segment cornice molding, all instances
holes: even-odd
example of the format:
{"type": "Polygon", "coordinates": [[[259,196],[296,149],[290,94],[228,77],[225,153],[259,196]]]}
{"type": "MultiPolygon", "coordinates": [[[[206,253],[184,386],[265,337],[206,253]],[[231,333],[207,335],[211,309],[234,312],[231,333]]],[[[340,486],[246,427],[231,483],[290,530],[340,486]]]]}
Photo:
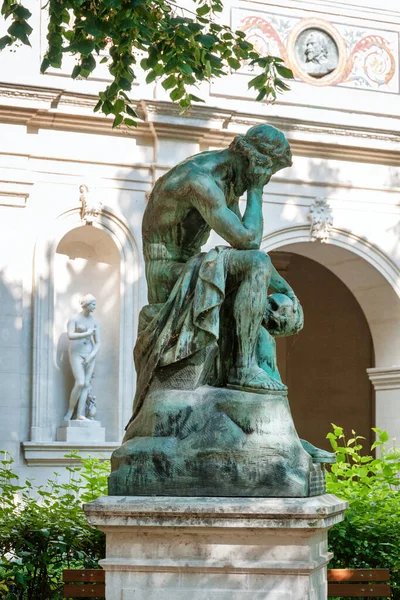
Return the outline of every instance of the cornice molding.
{"type": "MultiPolygon", "coordinates": [[[[97,95],[75,94],[58,89],[0,83],[0,121],[4,123],[16,123],[25,125],[30,133],[43,129],[53,129],[138,138],[170,138],[194,141],[205,146],[225,146],[238,134],[243,133],[248,128],[265,120],[265,115],[242,113],[210,106],[194,106],[182,116],[179,107],[167,101],[143,100],[137,102],[136,109],[140,119],[136,129],[122,127],[112,130],[112,118],[92,113],[97,100],[97,95]],[[79,110],[71,112],[72,107],[79,110]]],[[[338,125],[329,123],[270,116],[267,121],[282,130],[289,140],[295,155],[398,166],[400,153],[400,131],[382,130],[364,127],[338,125]]]]}
{"type": "Polygon", "coordinates": [[[370,380],[374,387],[375,391],[388,390],[400,390],[400,365],[399,367],[381,368],[371,368],[367,369],[367,373],[370,380]]]}

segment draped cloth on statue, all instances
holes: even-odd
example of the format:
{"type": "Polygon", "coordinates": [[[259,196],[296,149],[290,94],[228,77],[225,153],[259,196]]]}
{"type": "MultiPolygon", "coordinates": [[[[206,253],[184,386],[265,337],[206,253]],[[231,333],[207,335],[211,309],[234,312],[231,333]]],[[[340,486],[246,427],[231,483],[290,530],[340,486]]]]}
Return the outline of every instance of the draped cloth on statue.
{"type": "Polygon", "coordinates": [[[201,253],[193,257],[184,265],[183,270],[175,284],[167,301],[163,304],[154,304],[145,306],[140,313],[138,336],[134,351],[134,357],[137,374],[137,385],[132,418],[130,422],[137,416],[143,404],[157,368],[166,366],[182,360],[211,345],[216,345],[219,337],[220,309],[225,297],[227,262],[232,249],[227,247],[219,246],[206,253],[201,253]]]}

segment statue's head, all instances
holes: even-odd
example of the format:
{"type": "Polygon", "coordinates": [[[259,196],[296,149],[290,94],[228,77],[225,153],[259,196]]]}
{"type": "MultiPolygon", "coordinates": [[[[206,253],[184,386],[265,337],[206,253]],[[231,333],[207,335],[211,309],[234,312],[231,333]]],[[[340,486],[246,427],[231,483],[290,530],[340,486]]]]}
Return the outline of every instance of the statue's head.
{"type": "Polygon", "coordinates": [[[96,305],[96,298],[91,294],[87,294],[81,299],[80,303],[83,310],[84,309],[88,310],[91,312],[95,311],[96,305]]]}
{"type": "Polygon", "coordinates": [[[278,293],[268,295],[268,301],[267,308],[264,314],[263,324],[269,333],[275,337],[292,335],[298,332],[303,328],[304,322],[304,317],[301,305],[299,304],[295,312],[293,302],[288,296],[278,293]]]}
{"type": "Polygon", "coordinates": [[[253,126],[245,135],[237,135],[228,148],[237,156],[239,156],[244,164],[242,170],[243,176],[246,180],[246,184],[245,188],[247,188],[252,179],[256,174],[258,178],[261,172],[265,177],[265,181],[264,186],[268,182],[271,175],[284,168],[292,165],[292,156],[289,144],[282,132],[272,126],[264,124],[253,126]]]}
{"type": "Polygon", "coordinates": [[[312,62],[320,64],[320,63],[325,61],[328,57],[329,51],[327,42],[324,35],[316,31],[312,31],[308,36],[306,40],[305,51],[305,58],[306,62],[312,62]]]}

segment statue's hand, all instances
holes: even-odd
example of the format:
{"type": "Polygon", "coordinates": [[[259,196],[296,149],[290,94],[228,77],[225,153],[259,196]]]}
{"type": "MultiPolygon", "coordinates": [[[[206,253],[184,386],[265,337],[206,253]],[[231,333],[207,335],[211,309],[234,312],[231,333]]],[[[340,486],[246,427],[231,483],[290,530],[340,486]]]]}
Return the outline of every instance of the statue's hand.
{"type": "Polygon", "coordinates": [[[292,290],[291,290],[286,293],[286,295],[292,300],[293,304],[293,308],[294,312],[297,312],[299,305],[299,301],[298,299],[292,290]]]}
{"type": "Polygon", "coordinates": [[[248,175],[249,182],[248,189],[254,188],[262,190],[265,185],[269,182],[271,175],[271,171],[263,167],[257,167],[252,168],[251,174],[248,175]]]}
{"type": "Polygon", "coordinates": [[[94,359],[94,357],[89,355],[89,356],[83,359],[83,363],[84,367],[88,367],[92,362],[94,359]]]}

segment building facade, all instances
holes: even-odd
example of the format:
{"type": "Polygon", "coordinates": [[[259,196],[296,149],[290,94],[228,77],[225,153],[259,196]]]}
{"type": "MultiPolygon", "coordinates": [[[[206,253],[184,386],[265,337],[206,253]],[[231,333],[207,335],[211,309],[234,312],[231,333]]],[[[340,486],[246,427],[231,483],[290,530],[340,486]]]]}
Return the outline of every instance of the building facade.
{"type": "MultiPolygon", "coordinates": [[[[153,183],[174,164],[199,151],[226,147],[236,135],[263,121],[282,129],[290,142],[294,157],[292,168],[277,173],[264,191],[264,234],[262,246],[296,291],[305,309],[306,324],[299,336],[278,341],[279,368],[289,388],[289,399],[300,436],[327,448],[325,437],[333,422],[371,439],[371,427],[383,428],[400,441],[400,106],[399,51],[400,10],[395,1],[357,0],[351,6],[335,0],[227,1],[222,19],[245,32],[260,51],[282,56],[296,74],[290,90],[274,104],[256,103],[246,86],[253,74],[247,66],[196,91],[206,100],[182,116],[158,82],[147,86],[140,74],[132,90],[140,120],[137,129],[111,129],[112,120],[93,112],[97,94],[107,83],[107,71],[100,71],[89,81],[74,81],[69,78],[75,59],[68,57],[62,70],[40,74],[40,63],[46,48],[44,27],[46,16],[32,0],[33,26],[32,46],[1,52],[0,115],[0,296],[1,448],[12,454],[21,473],[40,480],[68,462],[64,456],[70,447],[84,454],[107,455],[119,444],[131,412],[136,379],[132,359],[139,309],[147,302],[141,246],[141,218],[153,183]],[[79,310],[79,298],[90,291],[96,298],[102,341],[92,384],[98,407],[97,417],[106,429],[105,441],[62,442],[56,439],[73,381],[68,359],[66,325],[70,315],[79,310]]],[[[207,246],[222,242],[214,234],[207,246]]]]}

